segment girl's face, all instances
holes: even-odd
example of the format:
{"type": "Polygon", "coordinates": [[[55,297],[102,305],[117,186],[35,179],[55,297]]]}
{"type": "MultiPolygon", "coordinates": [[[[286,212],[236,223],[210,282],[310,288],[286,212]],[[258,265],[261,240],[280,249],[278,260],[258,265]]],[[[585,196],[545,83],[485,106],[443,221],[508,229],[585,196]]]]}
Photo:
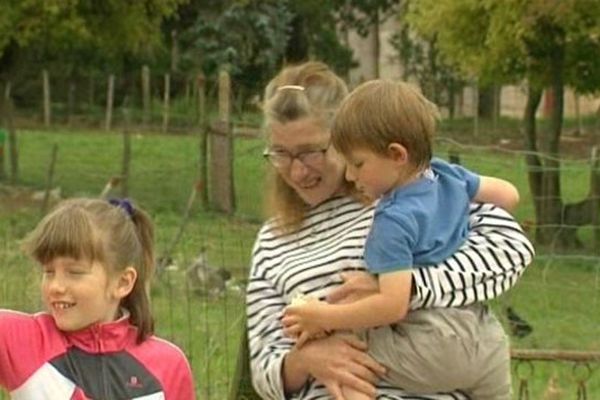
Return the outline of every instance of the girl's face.
{"type": "Polygon", "coordinates": [[[122,287],[122,279],[108,274],[106,269],[101,263],[74,259],[69,257],[57,257],[42,266],[43,275],[41,285],[43,300],[49,312],[53,317],[59,329],[66,331],[76,331],[97,323],[111,322],[117,318],[120,301],[123,296],[122,287]]]}
{"type": "Polygon", "coordinates": [[[342,158],[330,144],[330,134],[326,129],[311,119],[302,119],[284,124],[275,123],[271,125],[269,153],[272,160],[275,164],[275,158],[279,159],[280,165],[275,167],[281,177],[305,202],[311,206],[317,205],[343,190],[345,164],[342,158]]]}

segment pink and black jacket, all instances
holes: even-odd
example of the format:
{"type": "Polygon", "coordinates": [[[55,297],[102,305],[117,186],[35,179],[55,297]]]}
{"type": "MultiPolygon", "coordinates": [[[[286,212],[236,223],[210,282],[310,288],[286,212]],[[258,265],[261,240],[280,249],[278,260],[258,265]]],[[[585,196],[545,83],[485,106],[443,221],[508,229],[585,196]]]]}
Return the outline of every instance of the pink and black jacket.
{"type": "Polygon", "coordinates": [[[171,343],[152,336],[140,344],[136,343],[136,329],[126,317],[111,323],[94,325],[84,330],[75,332],[61,332],[56,326],[52,317],[44,313],[32,315],[0,309],[0,387],[7,389],[14,400],[114,400],[195,400],[192,375],[188,362],[181,350],[171,343]]]}

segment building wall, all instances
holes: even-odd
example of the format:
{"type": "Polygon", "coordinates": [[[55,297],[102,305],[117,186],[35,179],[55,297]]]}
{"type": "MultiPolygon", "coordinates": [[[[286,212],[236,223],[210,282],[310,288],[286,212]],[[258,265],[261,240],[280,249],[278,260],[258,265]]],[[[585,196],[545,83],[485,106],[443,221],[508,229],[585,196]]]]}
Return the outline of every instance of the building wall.
{"type": "MultiPolygon", "coordinates": [[[[366,39],[361,37],[355,32],[350,32],[348,36],[348,43],[354,51],[354,57],[359,66],[351,71],[349,77],[351,88],[364,81],[377,78],[396,79],[402,79],[402,66],[396,51],[390,43],[391,36],[399,29],[399,21],[395,18],[390,18],[380,26],[379,33],[381,50],[379,56],[379,71],[376,70],[374,29],[366,39]]],[[[522,118],[527,98],[526,85],[521,85],[502,86],[500,98],[500,112],[502,116],[522,118]]],[[[456,107],[457,115],[470,116],[474,115],[475,99],[472,87],[465,87],[463,94],[456,107]]],[[[596,113],[600,114],[600,97],[588,96],[579,96],[579,113],[583,116],[596,113]]],[[[565,88],[565,117],[573,117],[577,116],[576,107],[577,99],[572,89],[565,88]]],[[[539,111],[540,116],[544,114],[544,104],[541,103],[539,111]]]]}

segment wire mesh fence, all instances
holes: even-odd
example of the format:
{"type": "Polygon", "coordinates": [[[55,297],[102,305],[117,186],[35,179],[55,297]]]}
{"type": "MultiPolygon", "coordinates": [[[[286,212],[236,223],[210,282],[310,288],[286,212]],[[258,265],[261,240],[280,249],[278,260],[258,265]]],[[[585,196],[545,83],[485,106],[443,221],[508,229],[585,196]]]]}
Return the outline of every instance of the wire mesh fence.
{"type": "MultiPolygon", "coordinates": [[[[243,318],[244,287],[254,237],[262,219],[263,182],[266,169],[260,156],[264,144],[260,137],[235,137],[234,179],[236,212],[232,215],[218,214],[196,200],[183,234],[171,253],[165,253],[178,231],[189,195],[198,177],[198,137],[193,135],[159,135],[133,130],[132,135],[132,155],[129,196],[151,212],[157,227],[157,255],[164,258],[152,289],[153,307],[157,321],[157,333],[181,346],[190,360],[195,377],[197,394],[199,399],[224,399],[232,386],[243,318]],[[231,277],[225,283],[194,280],[196,262],[200,257],[213,270],[225,269],[231,277]]],[[[31,312],[39,310],[38,274],[34,265],[19,252],[18,242],[38,221],[41,213],[39,195],[46,182],[48,164],[54,143],[58,146],[53,189],[60,187],[60,197],[97,196],[110,177],[120,173],[122,142],[120,133],[61,131],[19,131],[20,167],[19,185],[0,185],[0,306],[31,312]]],[[[491,304],[511,335],[513,349],[550,349],[593,353],[600,351],[600,258],[594,244],[594,227],[590,220],[575,231],[578,240],[571,247],[563,248],[553,243],[538,246],[538,256],[515,289],[491,304]],[[515,315],[531,328],[523,330],[515,315]]],[[[499,176],[514,182],[521,192],[521,204],[514,215],[534,237],[536,228],[534,198],[530,195],[526,155],[513,143],[475,146],[440,139],[435,153],[445,158],[450,154],[457,157],[463,165],[485,175],[499,176]]],[[[514,370],[515,398],[525,398],[521,391],[523,376],[527,377],[527,390],[532,398],[542,398],[551,386],[569,396],[582,396],[580,386],[572,371],[576,368],[576,377],[585,370],[585,388],[588,398],[600,395],[600,375],[597,361],[582,363],[565,362],[535,363],[531,374],[521,366],[514,370]]],[[[560,159],[561,197],[563,202],[577,202],[590,195],[590,146],[582,144],[581,153],[560,159]]],[[[119,196],[119,186],[111,194],[119,196]]]]}

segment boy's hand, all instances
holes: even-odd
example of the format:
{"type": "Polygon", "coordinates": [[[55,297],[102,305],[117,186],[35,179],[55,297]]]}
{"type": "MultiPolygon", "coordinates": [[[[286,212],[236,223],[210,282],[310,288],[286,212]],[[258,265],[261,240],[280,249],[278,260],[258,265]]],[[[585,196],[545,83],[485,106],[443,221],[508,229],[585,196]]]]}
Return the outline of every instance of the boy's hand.
{"type": "Polygon", "coordinates": [[[304,299],[304,301],[295,301],[285,309],[282,321],[284,328],[284,334],[289,337],[297,338],[296,346],[299,348],[309,340],[326,335],[326,331],[318,322],[327,304],[315,299],[304,299]]]}

